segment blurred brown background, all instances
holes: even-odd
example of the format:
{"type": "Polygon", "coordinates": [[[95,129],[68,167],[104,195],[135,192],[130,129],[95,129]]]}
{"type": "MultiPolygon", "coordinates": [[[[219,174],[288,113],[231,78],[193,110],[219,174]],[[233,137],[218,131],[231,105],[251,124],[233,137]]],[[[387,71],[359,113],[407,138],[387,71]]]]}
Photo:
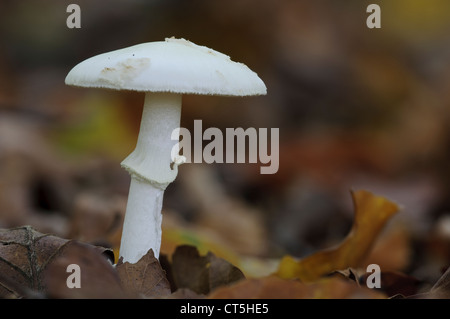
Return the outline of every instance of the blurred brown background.
{"type": "Polygon", "coordinates": [[[0,227],[7,228],[29,223],[39,230],[117,248],[130,178],[118,165],[134,148],[139,127],[143,98],[141,94],[66,87],[63,79],[75,64],[94,55],[143,42],[158,41],[173,36],[215,49],[248,66],[262,78],[268,89],[268,96],[241,98],[187,96],[183,98],[182,127],[192,128],[194,119],[203,119],[203,127],[280,128],[280,168],[276,175],[259,175],[260,164],[187,164],[180,167],[178,178],[166,191],[164,206],[165,236],[162,249],[168,253],[179,243],[188,242],[231,258],[251,257],[276,258],[287,253],[300,257],[340,241],[350,228],[353,213],[349,190],[363,188],[385,196],[401,204],[404,209],[390,225],[374,260],[383,266],[405,271],[423,278],[439,276],[435,270],[450,264],[450,172],[448,164],[450,149],[450,2],[443,0],[350,1],[250,0],[213,1],[201,0],[128,0],[63,1],[59,0],[1,0],[0,5],[0,227]],[[371,2],[381,5],[382,29],[366,28],[366,8],[371,2]],[[81,29],[68,29],[66,7],[73,2],[81,6],[81,29]]]}

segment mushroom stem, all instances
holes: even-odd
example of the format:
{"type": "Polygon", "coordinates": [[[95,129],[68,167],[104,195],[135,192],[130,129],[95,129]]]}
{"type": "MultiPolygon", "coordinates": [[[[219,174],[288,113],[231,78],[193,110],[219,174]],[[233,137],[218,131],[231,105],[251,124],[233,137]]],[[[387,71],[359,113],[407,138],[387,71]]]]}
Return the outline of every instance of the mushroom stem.
{"type": "Polygon", "coordinates": [[[179,141],[171,139],[172,131],[180,126],[181,106],[181,95],[169,93],[146,93],[139,135],[135,150],[120,164],[131,174],[131,181],[128,200],[122,234],[120,250],[120,256],[123,257],[123,262],[135,263],[152,248],[155,256],[159,257],[161,241],[162,206],[164,190],[176,177],[178,170],[176,165],[171,165],[171,153],[173,146],[179,141]]]}
{"type": "Polygon", "coordinates": [[[136,178],[132,176],[122,233],[120,252],[120,256],[123,257],[123,262],[135,263],[151,249],[152,249],[156,258],[158,258],[160,249],[162,229],[161,230],[162,220],[162,213],[161,213],[164,191],[159,188],[155,187],[151,184],[136,178]]]}

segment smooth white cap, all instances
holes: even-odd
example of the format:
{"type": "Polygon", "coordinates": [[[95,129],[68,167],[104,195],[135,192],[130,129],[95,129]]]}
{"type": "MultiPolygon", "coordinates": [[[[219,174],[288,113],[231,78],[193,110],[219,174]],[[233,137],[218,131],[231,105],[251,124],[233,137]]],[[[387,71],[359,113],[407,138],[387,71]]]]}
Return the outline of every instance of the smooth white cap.
{"type": "Polygon", "coordinates": [[[244,64],[231,61],[230,57],[207,47],[198,45],[183,39],[168,38],[164,41],[144,43],[98,55],[81,62],[70,71],[65,80],[66,84],[75,86],[151,92],[163,92],[233,96],[262,95],[266,94],[266,86],[256,73],[251,70],[244,64]]]}

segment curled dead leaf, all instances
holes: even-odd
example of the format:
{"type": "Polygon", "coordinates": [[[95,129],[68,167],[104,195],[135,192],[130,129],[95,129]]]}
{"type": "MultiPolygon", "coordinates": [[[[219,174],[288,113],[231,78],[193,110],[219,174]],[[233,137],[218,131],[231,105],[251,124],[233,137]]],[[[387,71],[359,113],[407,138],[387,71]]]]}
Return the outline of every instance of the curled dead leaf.
{"type": "Polygon", "coordinates": [[[354,222],[352,228],[347,236],[337,247],[317,252],[307,257],[297,260],[290,256],[285,256],[281,261],[277,272],[275,273],[282,278],[297,278],[304,282],[311,282],[317,280],[321,277],[334,271],[360,266],[370,251],[378,235],[381,231],[386,223],[393,215],[399,211],[399,207],[394,203],[384,197],[375,195],[370,192],[363,190],[351,192],[355,209],[354,222]]]}

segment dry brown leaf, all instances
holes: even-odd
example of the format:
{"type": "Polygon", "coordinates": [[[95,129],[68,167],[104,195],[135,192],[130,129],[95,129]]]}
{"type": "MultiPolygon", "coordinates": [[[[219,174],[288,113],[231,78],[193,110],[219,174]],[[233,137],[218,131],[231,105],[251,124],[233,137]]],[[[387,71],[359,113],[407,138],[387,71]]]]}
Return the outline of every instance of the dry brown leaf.
{"type": "Polygon", "coordinates": [[[243,273],[236,267],[221,258],[219,258],[210,252],[204,256],[200,256],[198,250],[192,246],[185,245],[177,247],[172,257],[172,266],[171,264],[172,275],[177,288],[188,288],[198,294],[207,294],[214,289],[221,286],[226,285],[244,278],[243,273]]]}
{"type": "MultiPolygon", "coordinates": [[[[66,250],[72,245],[73,241],[46,234],[41,233],[33,229],[29,226],[9,229],[0,229],[0,297],[24,297],[28,294],[44,293],[46,285],[44,278],[46,270],[57,258],[66,254],[66,250]]],[[[93,249],[98,249],[101,253],[108,250],[104,248],[92,248],[95,246],[89,246],[93,249]]],[[[106,258],[102,256],[105,261],[106,263],[106,258]]]]}
{"type": "Polygon", "coordinates": [[[118,276],[111,263],[96,249],[89,245],[78,242],[72,241],[66,245],[63,253],[58,257],[54,259],[46,269],[43,276],[46,287],[47,296],[51,298],[91,299],[122,298],[127,297],[123,290],[118,276]],[[71,273],[67,271],[68,266],[74,264],[80,266],[80,288],[68,288],[67,281],[71,273]]]}
{"type": "Polygon", "coordinates": [[[304,282],[309,282],[314,281],[325,275],[337,270],[346,269],[352,267],[357,268],[364,260],[371,249],[378,235],[391,216],[398,212],[399,208],[396,204],[381,196],[377,196],[365,190],[352,192],[352,194],[355,210],[354,222],[351,230],[347,236],[337,247],[321,251],[304,258],[297,261],[292,256],[286,256],[281,260],[279,268],[276,274],[282,278],[298,278],[304,282]]]}
{"type": "Polygon", "coordinates": [[[168,296],[171,292],[170,285],[165,272],[162,268],[158,260],[154,256],[153,251],[150,249],[137,263],[133,264],[127,262],[123,263],[123,258],[120,258],[116,266],[116,269],[123,287],[128,293],[147,298],[158,298],[168,296]]]}
{"type": "Polygon", "coordinates": [[[284,279],[274,276],[270,276],[261,278],[242,280],[230,286],[219,288],[209,295],[208,298],[213,299],[247,299],[251,298],[262,299],[376,299],[387,298],[382,293],[358,285],[345,279],[338,277],[333,277],[322,279],[314,283],[301,283],[300,281],[291,279],[284,279]]]}
{"type": "Polygon", "coordinates": [[[23,287],[36,291],[43,290],[44,286],[41,275],[42,271],[50,260],[55,252],[63,247],[69,241],[37,232],[30,227],[26,226],[24,227],[9,229],[0,229],[0,273],[3,278],[7,278],[8,283],[2,285],[3,291],[0,296],[6,296],[2,293],[7,293],[7,297],[11,295],[19,296],[20,294],[15,287],[23,287]]]}

